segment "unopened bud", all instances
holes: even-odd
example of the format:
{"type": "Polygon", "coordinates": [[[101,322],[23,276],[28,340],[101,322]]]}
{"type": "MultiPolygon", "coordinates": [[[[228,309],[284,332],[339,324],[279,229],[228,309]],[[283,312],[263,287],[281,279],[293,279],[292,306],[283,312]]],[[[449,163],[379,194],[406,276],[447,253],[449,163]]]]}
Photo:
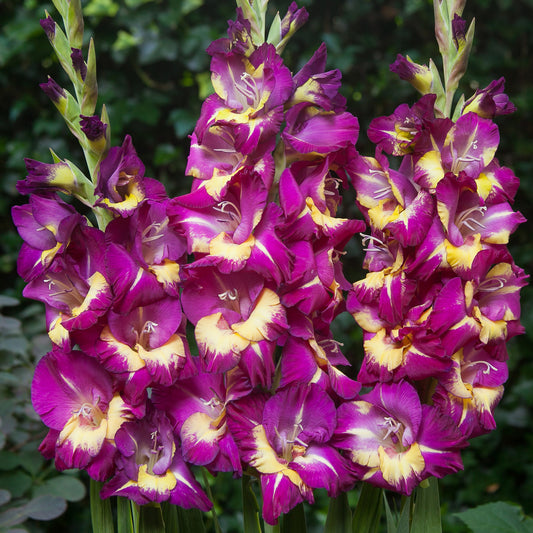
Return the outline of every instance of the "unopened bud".
{"type": "Polygon", "coordinates": [[[90,116],[80,115],[80,125],[81,129],[86,136],[89,142],[89,146],[94,153],[101,154],[106,149],[106,133],[107,125],[102,122],[98,116],[90,116]]]}
{"type": "Polygon", "coordinates": [[[43,28],[48,38],[51,42],[53,42],[55,37],[55,30],[56,24],[55,22],[49,14],[45,19],[41,19],[40,22],[41,27],[43,28]]]}
{"type": "Polygon", "coordinates": [[[84,81],[86,77],[87,71],[87,66],[83,58],[81,50],[76,48],[72,48],[71,51],[72,51],[71,56],[72,64],[76,72],[82,81],[84,81]]]}
{"type": "Polygon", "coordinates": [[[62,115],[64,113],[66,108],[67,100],[67,95],[64,89],[60,86],[50,77],[48,77],[48,81],[45,83],[41,83],[40,87],[43,91],[51,100],[58,109],[62,115]]]}
{"type": "Polygon", "coordinates": [[[425,65],[420,65],[413,62],[408,55],[406,58],[399,53],[395,62],[390,65],[390,70],[398,75],[400,79],[405,80],[412,84],[420,93],[427,94],[431,92],[433,76],[429,67],[425,65]]]}

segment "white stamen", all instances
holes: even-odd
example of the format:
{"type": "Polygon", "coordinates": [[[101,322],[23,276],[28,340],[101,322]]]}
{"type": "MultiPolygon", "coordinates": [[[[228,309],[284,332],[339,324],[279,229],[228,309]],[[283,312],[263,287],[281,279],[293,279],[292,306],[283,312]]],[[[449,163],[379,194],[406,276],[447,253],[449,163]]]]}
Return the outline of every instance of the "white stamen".
{"type": "Polygon", "coordinates": [[[386,440],[390,435],[395,434],[395,436],[402,427],[402,424],[398,421],[391,417],[385,417],[384,420],[384,424],[380,424],[383,426],[388,430],[382,440],[386,440]]]}
{"type": "Polygon", "coordinates": [[[480,159],[479,157],[469,156],[464,156],[457,158],[458,163],[459,162],[467,163],[479,161],[480,159]]]}
{"type": "Polygon", "coordinates": [[[375,190],[374,194],[374,198],[379,199],[381,199],[387,196],[391,191],[391,187],[389,186],[385,186],[385,187],[375,190]]]}
{"type": "Polygon", "coordinates": [[[359,234],[362,238],[363,251],[368,252],[372,252],[379,251],[387,253],[392,257],[392,255],[390,251],[384,242],[377,237],[361,233],[359,234]],[[373,245],[373,248],[369,247],[373,245]]]}
{"type": "Polygon", "coordinates": [[[147,321],[144,325],[142,332],[143,333],[152,333],[155,331],[155,327],[159,324],[151,321],[147,321]]]}
{"type": "Polygon", "coordinates": [[[494,292],[499,290],[505,286],[505,282],[502,278],[498,277],[487,279],[480,283],[477,290],[483,292],[494,292]],[[496,285],[492,284],[496,283],[496,285]]]}
{"type": "Polygon", "coordinates": [[[417,131],[417,130],[407,126],[400,126],[399,125],[398,130],[411,134],[409,135],[416,135],[417,131]]]}
{"type": "Polygon", "coordinates": [[[238,297],[238,291],[235,289],[230,289],[218,294],[218,298],[224,301],[228,299],[231,301],[235,301],[238,297]]]}
{"type": "Polygon", "coordinates": [[[497,368],[488,362],[484,360],[480,360],[482,361],[474,361],[466,364],[462,366],[463,370],[464,370],[472,366],[479,365],[477,364],[484,365],[485,365],[485,369],[481,372],[484,374],[489,374],[491,370],[493,371],[497,371],[497,368]]]}
{"type": "Polygon", "coordinates": [[[236,153],[236,150],[231,148],[226,148],[228,149],[222,148],[213,148],[212,150],[216,152],[232,153],[236,153]]]}
{"type": "Polygon", "coordinates": [[[227,214],[234,220],[239,220],[240,222],[241,217],[241,213],[237,205],[230,201],[226,201],[218,202],[218,204],[212,208],[217,211],[222,213],[227,214]],[[233,208],[233,212],[231,209],[226,209],[229,207],[233,208]]]}
{"type": "Polygon", "coordinates": [[[471,215],[475,213],[479,213],[483,217],[487,209],[487,206],[475,206],[464,211],[459,217],[457,221],[457,225],[459,229],[464,225],[472,231],[477,231],[479,228],[484,229],[486,226],[481,222],[472,216],[471,215]]]}

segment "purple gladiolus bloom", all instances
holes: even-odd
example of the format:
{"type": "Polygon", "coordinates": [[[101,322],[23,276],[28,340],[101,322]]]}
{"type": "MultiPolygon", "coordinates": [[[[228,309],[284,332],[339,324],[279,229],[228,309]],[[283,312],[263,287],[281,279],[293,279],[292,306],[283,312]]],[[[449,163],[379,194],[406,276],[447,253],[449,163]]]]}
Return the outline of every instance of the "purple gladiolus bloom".
{"type": "Polygon", "coordinates": [[[285,513],[304,500],[314,503],[313,488],[325,488],[330,496],[335,497],[342,491],[348,490],[354,484],[354,475],[346,460],[330,443],[336,423],[335,405],[329,396],[316,384],[292,386],[278,391],[271,397],[259,394],[247,397],[230,405],[228,423],[240,449],[243,461],[256,469],[260,473],[263,498],[263,517],[267,523],[274,525],[281,513],[285,513]]]}
{"type": "Polygon", "coordinates": [[[333,443],[339,448],[345,451],[353,462],[367,470],[362,479],[376,485],[409,495],[421,481],[431,476],[443,477],[462,468],[460,450],[467,444],[452,419],[436,408],[421,404],[418,394],[412,385],[405,381],[397,383],[376,385],[372,391],[357,400],[342,404],[337,410],[338,422],[333,443]]]}
{"type": "Polygon", "coordinates": [[[313,152],[324,154],[354,145],[357,139],[359,131],[359,126],[357,118],[347,112],[335,114],[325,111],[321,112],[318,108],[311,106],[305,101],[291,108],[286,114],[287,127],[282,134],[282,138],[296,151],[302,154],[313,152]]]}
{"type": "Polygon", "coordinates": [[[467,29],[467,24],[465,20],[456,13],[455,12],[452,22],[452,30],[453,38],[455,45],[458,50],[463,46],[464,46],[466,33],[467,29]]]}
{"type": "Polygon", "coordinates": [[[50,429],[50,433],[41,446],[41,451],[49,458],[55,457],[57,468],[86,468],[94,479],[105,480],[112,471],[112,462],[115,451],[114,442],[116,431],[126,420],[143,415],[142,407],[134,407],[127,405],[116,391],[111,377],[96,360],[78,351],[69,352],[53,351],[41,359],[36,368],[32,386],[32,402],[36,411],[50,429]]]}
{"type": "Polygon", "coordinates": [[[298,9],[296,2],[292,2],[289,6],[288,10],[286,14],[283,18],[281,22],[281,37],[284,38],[288,35],[292,35],[296,31],[302,26],[304,25],[307,20],[309,15],[305,8],[298,9]]]}
{"type": "Polygon", "coordinates": [[[212,505],[182,458],[179,444],[172,431],[172,426],[164,413],[154,409],[149,403],[146,415],[143,419],[124,423],[115,436],[117,451],[116,465],[117,469],[113,478],[105,484],[101,492],[103,498],[114,496],[125,496],[140,505],[149,503],[166,501],[184,508],[197,508],[203,511],[208,511],[212,505]]]}
{"type": "Polygon", "coordinates": [[[183,373],[188,372],[190,363],[190,355],[185,336],[180,330],[182,315],[178,299],[168,296],[149,305],[135,307],[128,313],[117,313],[111,310],[108,315],[108,323],[101,332],[98,339],[91,340],[87,339],[85,349],[103,362],[107,369],[114,373],[121,374],[139,373],[135,384],[140,388],[149,386],[151,382],[169,386],[183,373]]]}
{"type": "Polygon", "coordinates": [[[144,165],[138,157],[132,144],[131,137],[127,135],[121,147],[112,147],[105,159],[101,162],[98,174],[98,180],[95,192],[98,198],[97,205],[107,208],[124,217],[132,214],[140,203],[147,197],[162,200],[166,197],[162,184],[153,179],[144,177],[144,165]]]}
{"type": "MultiPolygon", "coordinates": [[[[203,369],[212,372],[223,372],[232,368],[238,364],[242,352],[248,347],[264,341],[274,344],[286,330],[287,326],[285,310],[276,292],[265,285],[263,278],[254,272],[242,272],[225,275],[220,273],[212,267],[202,267],[197,269],[191,268],[189,277],[185,283],[182,298],[183,309],[187,317],[195,326],[195,333],[203,369]]],[[[260,363],[262,356],[258,354],[260,363]]]]}
{"type": "Polygon", "coordinates": [[[237,475],[242,473],[241,461],[235,441],[227,425],[226,406],[228,402],[236,399],[232,391],[231,379],[223,374],[200,373],[196,376],[180,381],[170,388],[155,387],[152,392],[152,400],[157,408],[165,411],[173,426],[174,432],[180,436],[183,457],[189,463],[206,466],[211,472],[230,471],[237,475]]]}
{"type": "Polygon", "coordinates": [[[472,341],[453,355],[453,370],[437,386],[433,399],[435,404],[454,419],[461,432],[468,438],[479,436],[495,429],[496,425],[493,415],[494,409],[502,397],[504,389],[503,385],[508,377],[508,369],[504,360],[507,356],[504,343],[494,344],[479,347],[477,341],[472,341]]]}
{"type": "MultiPolygon", "coordinates": [[[[146,273],[143,277],[149,276],[148,272],[154,275],[166,293],[172,296],[177,296],[179,285],[181,281],[181,269],[187,251],[185,239],[176,233],[170,225],[166,212],[168,201],[148,201],[141,205],[127,218],[116,218],[106,226],[106,238],[116,246],[111,247],[108,256],[112,271],[117,273],[119,285],[123,288],[124,272],[129,264],[133,276],[132,285],[136,278],[139,266],[146,273]],[[125,263],[120,264],[127,252],[129,257],[125,263]]],[[[117,302],[123,293],[122,288],[117,294],[117,302]]],[[[152,284],[155,279],[151,278],[152,284]]]]}
{"type": "Polygon", "coordinates": [[[371,121],[368,131],[368,138],[386,152],[395,156],[407,154],[415,150],[420,151],[421,147],[419,142],[424,136],[425,130],[434,119],[434,109],[436,94],[427,94],[411,107],[404,103],[396,108],[393,114],[387,117],[379,117],[371,121]]]}
{"type": "Polygon", "coordinates": [[[23,292],[26,297],[42,301],[59,312],[58,321],[49,325],[51,337],[54,341],[54,328],[60,326],[70,331],[89,328],[97,322],[98,318],[105,314],[111,305],[112,301],[111,287],[106,277],[103,257],[104,245],[103,233],[95,228],[87,227],[80,227],[73,233],[71,242],[65,254],[57,260],[42,274],[31,281],[25,288],[23,292]]]}
{"type": "Polygon", "coordinates": [[[516,111],[516,107],[510,101],[508,96],[503,92],[505,81],[503,77],[493,81],[485,88],[476,91],[474,95],[464,103],[462,115],[472,111],[484,118],[493,118],[499,115],[504,115],[512,113],[516,111]]]}
{"type": "Polygon", "coordinates": [[[61,200],[56,196],[46,197],[31,194],[29,204],[12,207],[12,217],[17,230],[24,241],[17,263],[18,273],[25,281],[29,281],[43,274],[52,263],[55,257],[62,254],[68,246],[75,228],[86,224],[86,219],[79,214],[74,208],[61,200]]]}

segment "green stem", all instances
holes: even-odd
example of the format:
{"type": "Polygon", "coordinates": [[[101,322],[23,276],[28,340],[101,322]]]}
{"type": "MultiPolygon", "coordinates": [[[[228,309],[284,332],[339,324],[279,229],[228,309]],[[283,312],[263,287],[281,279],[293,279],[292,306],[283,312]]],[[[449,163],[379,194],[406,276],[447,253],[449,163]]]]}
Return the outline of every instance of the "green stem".
{"type": "Polygon", "coordinates": [[[280,533],[280,524],[272,525],[265,523],[264,526],[264,532],[267,533],[280,533]]]}
{"type": "Polygon", "coordinates": [[[208,480],[205,468],[202,468],[202,475],[206,491],[209,498],[213,504],[211,511],[212,516],[216,533],[222,533],[219,521],[216,513],[213,495],[208,480]]]}

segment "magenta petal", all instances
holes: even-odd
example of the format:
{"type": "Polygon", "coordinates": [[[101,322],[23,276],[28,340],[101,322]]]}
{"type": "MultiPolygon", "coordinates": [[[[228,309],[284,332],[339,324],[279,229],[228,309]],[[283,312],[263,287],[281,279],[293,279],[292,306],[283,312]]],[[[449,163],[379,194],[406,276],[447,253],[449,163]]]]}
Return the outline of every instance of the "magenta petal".
{"type": "Polygon", "coordinates": [[[402,437],[402,445],[408,445],[415,441],[417,436],[422,419],[422,414],[420,400],[416,391],[412,385],[405,381],[395,384],[382,384],[366,395],[365,394],[364,399],[380,406],[406,426],[402,437]]]}
{"type": "Polygon", "coordinates": [[[430,325],[432,330],[439,334],[447,330],[463,318],[466,314],[466,305],[463,284],[461,278],[455,277],[445,283],[435,299],[430,317],[430,325]]]}
{"type": "Polygon", "coordinates": [[[462,171],[472,178],[477,178],[480,173],[492,160],[499,143],[499,135],[498,128],[495,123],[488,119],[481,118],[476,114],[471,112],[461,116],[449,131],[445,141],[442,153],[442,160],[446,168],[457,174],[462,171]]]}
{"type": "Polygon", "coordinates": [[[434,216],[435,204],[433,197],[428,192],[421,190],[415,199],[400,214],[395,220],[387,224],[385,227],[403,246],[414,246],[419,244],[423,240],[427,233],[427,228],[430,226],[434,216]]]}
{"type": "Polygon", "coordinates": [[[316,114],[311,114],[306,103],[291,108],[287,114],[287,121],[288,127],[282,134],[283,138],[297,151],[304,154],[311,152],[328,153],[355,144],[358,136],[359,128],[357,119],[348,112],[337,114],[328,113],[316,114]]]}
{"type": "Polygon", "coordinates": [[[280,515],[288,513],[293,508],[304,500],[311,504],[315,502],[311,488],[305,487],[306,490],[302,493],[303,487],[299,487],[294,484],[285,476],[281,472],[276,474],[269,474],[261,476],[261,486],[263,501],[263,507],[262,514],[265,522],[271,525],[276,525],[280,515]]]}
{"type": "Polygon", "coordinates": [[[318,386],[312,384],[292,386],[279,391],[265,403],[263,418],[263,423],[269,442],[273,443],[293,435],[298,443],[322,443],[328,441],[335,427],[335,406],[330,397],[318,386]]]}
{"type": "Polygon", "coordinates": [[[40,360],[36,368],[32,384],[32,402],[35,409],[45,424],[52,428],[60,431],[73,414],[79,411],[84,402],[106,405],[112,399],[112,381],[110,375],[100,366],[96,360],[78,351],[69,353],[57,351],[48,354],[40,360]]]}
{"type": "Polygon", "coordinates": [[[440,478],[464,468],[459,451],[468,444],[452,419],[436,408],[425,405],[422,406],[424,423],[422,425],[419,437],[420,444],[423,444],[422,454],[426,463],[426,470],[428,475],[432,475],[440,478]]]}
{"type": "Polygon", "coordinates": [[[296,457],[289,465],[299,473],[305,484],[313,488],[326,488],[330,497],[336,497],[342,492],[348,491],[354,485],[354,480],[346,459],[336,450],[330,446],[324,445],[312,445],[306,451],[305,455],[296,457]]]}

